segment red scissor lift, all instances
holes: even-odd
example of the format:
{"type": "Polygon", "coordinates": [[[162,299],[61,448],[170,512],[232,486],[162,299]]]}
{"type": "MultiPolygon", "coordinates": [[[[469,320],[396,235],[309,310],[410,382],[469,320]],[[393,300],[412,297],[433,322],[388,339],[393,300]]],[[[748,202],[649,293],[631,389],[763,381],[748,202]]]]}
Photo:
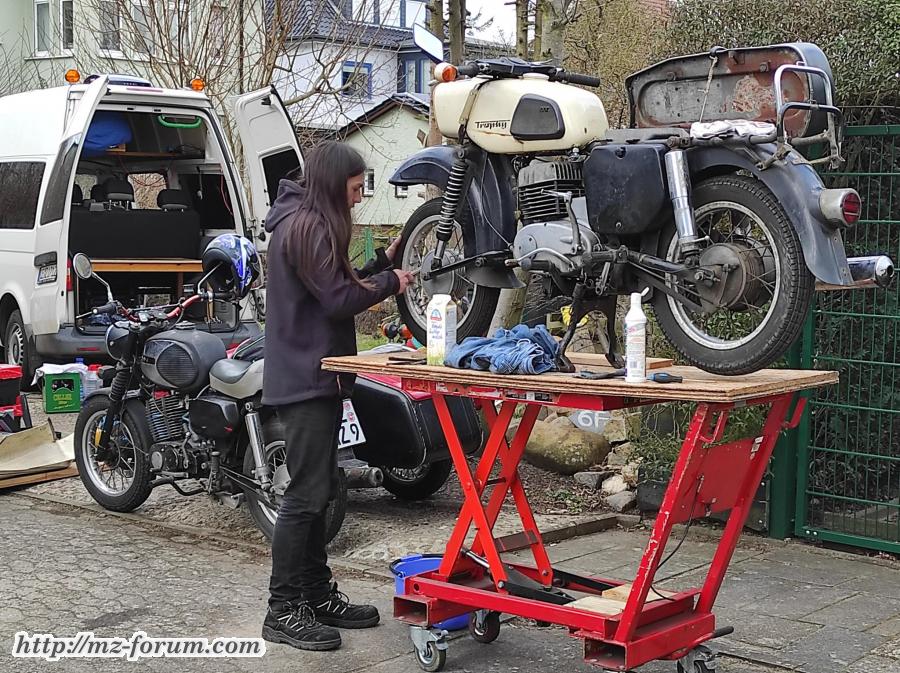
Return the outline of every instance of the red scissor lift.
{"type": "MultiPolygon", "coordinates": [[[[691,368],[672,367],[671,371],[684,376],[685,384],[639,384],[631,395],[626,383],[611,380],[590,382],[597,392],[563,392],[573,384],[562,376],[510,377],[508,386],[472,382],[473,372],[458,373],[444,368],[401,366],[388,369],[403,378],[404,389],[431,392],[465,497],[464,503],[438,570],[405,579],[405,594],[395,597],[395,617],[410,625],[419,665],[426,671],[440,671],[446,662],[447,634],[431,626],[459,614],[470,613],[469,633],[480,642],[492,642],[499,633],[501,612],[567,627],[571,635],[583,639],[585,661],[608,670],[627,671],[654,660],[676,660],[681,673],[706,673],[716,653],[702,644],[733,629],[717,627],[712,609],[756,492],[780,432],[798,424],[805,399],[795,399],[797,391],[835,382],[836,373],[771,370],[744,377],[715,377],[691,368]],[[518,466],[541,406],[554,406],[601,411],[639,407],[673,399],[684,399],[693,379],[703,384],[693,398],[698,403],[636,576],[629,585],[615,579],[580,576],[552,567],[518,473],[518,466]],[[656,572],[675,524],[731,509],[702,587],[665,595],[652,588],[656,572]],[[444,397],[448,395],[465,395],[477,400],[490,430],[482,457],[473,473],[461,448],[444,397]],[[760,435],[721,443],[732,409],[756,405],[769,406],[760,435]],[[627,591],[627,599],[608,611],[571,606],[576,596],[597,595],[617,587],[627,591]],[[504,503],[510,494],[522,523],[522,533],[495,538],[492,531],[504,503]],[[501,555],[530,548],[534,564],[508,563],[501,555]],[[525,409],[511,443],[505,435],[519,405],[525,409]],[[468,549],[465,544],[473,524],[476,533],[468,549]],[[708,391],[721,381],[722,393],[713,395],[708,391]]],[[[365,369],[357,359],[356,372],[365,369]]]]}

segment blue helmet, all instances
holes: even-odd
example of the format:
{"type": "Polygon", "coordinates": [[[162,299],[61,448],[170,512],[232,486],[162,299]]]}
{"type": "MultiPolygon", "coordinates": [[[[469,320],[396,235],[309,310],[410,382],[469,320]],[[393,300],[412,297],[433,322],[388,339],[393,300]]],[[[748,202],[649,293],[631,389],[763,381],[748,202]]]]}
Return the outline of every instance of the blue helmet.
{"type": "Polygon", "coordinates": [[[252,243],[246,238],[233,234],[223,234],[218,236],[209,243],[201,258],[204,273],[211,273],[209,280],[215,291],[234,292],[237,298],[244,298],[255,280],[260,276],[260,262],[258,253],[252,243]]]}

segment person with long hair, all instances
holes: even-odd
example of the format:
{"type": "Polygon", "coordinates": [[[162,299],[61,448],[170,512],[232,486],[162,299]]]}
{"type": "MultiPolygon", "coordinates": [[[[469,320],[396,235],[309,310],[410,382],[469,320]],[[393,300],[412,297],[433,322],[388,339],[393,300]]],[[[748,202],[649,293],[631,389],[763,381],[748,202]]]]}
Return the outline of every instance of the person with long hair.
{"type": "MultiPolygon", "coordinates": [[[[290,480],[278,512],[272,543],[272,563],[268,607],[262,630],[262,638],[306,650],[334,650],[342,644],[339,628],[367,628],[379,623],[378,609],[370,605],[355,605],[339,590],[326,561],[326,511],[337,484],[337,437],[342,415],[342,399],[350,395],[355,377],[322,370],[323,357],[356,354],[355,315],[395,294],[405,292],[413,275],[403,270],[380,270],[374,260],[358,271],[352,267],[348,253],[352,230],[351,209],[361,201],[366,166],[362,156],[349,146],[329,140],[308,153],[300,180],[282,180],[264,226],[271,235],[267,255],[267,309],[263,403],[274,407],[285,428],[286,460],[290,480]]],[[[391,261],[398,248],[396,240],[386,252],[391,261]]]]}

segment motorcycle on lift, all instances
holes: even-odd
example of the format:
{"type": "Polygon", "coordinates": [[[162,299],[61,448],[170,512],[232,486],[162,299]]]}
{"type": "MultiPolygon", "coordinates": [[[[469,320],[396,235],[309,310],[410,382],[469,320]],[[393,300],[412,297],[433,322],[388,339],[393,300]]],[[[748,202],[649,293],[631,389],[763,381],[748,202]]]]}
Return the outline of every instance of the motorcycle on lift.
{"type": "MultiPolygon", "coordinates": [[[[183,496],[206,494],[236,509],[245,502],[260,531],[271,538],[281,499],[288,484],[284,429],[274,410],[262,404],[264,334],[240,345],[229,358],[221,338],[184,320],[185,312],[196,303],[217,300],[238,301],[243,297],[233,291],[200,292],[167,307],[128,309],[114,299],[108,284],[94,273],[89,258],[79,253],[73,257],[73,269],[80,280],[94,279],[106,286],[108,302],[81,316],[110,315],[119,319],[107,329],[106,346],[116,366],[103,372],[104,386],[83,401],[74,432],[75,458],[84,487],[98,504],[111,511],[130,512],[145,502],[154,488],[168,484],[183,496]]],[[[347,487],[385,487],[402,499],[417,500],[431,495],[443,485],[450,473],[449,451],[437,428],[437,419],[430,396],[410,396],[390,377],[372,377],[358,380],[352,401],[346,400],[339,442],[339,488],[328,509],[327,537],[330,541],[340,529],[347,506],[347,487]]],[[[468,454],[481,446],[482,429],[471,401],[459,399],[452,410],[468,454]]],[[[213,269],[196,285],[203,288],[213,269]]]]}
{"type": "MultiPolygon", "coordinates": [[[[434,293],[452,294],[460,308],[458,339],[487,332],[502,288],[522,287],[516,267],[539,282],[547,299],[572,300],[572,315],[557,365],[561,371],[573,371],[564,353],[582,316],[594,310],[606,314],[609,362],[621,367],[615,331],[616,297],[647,289],[660,329],[688,363],[717,374],[736,375],[754,371],[777,361],[799,334],[816,290],[885,287],[893,277],[893,262],[886,255],[846,258],[841,232],[862,217],[861,197],[852,188],[825,189],[813,163],[840,164],[840,111],[833,103],[831,70],[823,53],[814,44],[800,43],[745,49],[714,49],[708,54],[673,58],[631,76],[627,81],[633,129],[610,130],[601,99],[586,88],[600,85],[598,78],[516,58],[481,59],[461,65],[437,64],[432,105],[440,132],[455,144],[425,148],[404,162],[389,180],[396,185],[435,184],[444,195],[426,202],[410,217],[401,235],[400,266],[417,274],[416,282],[398,300],[399,313],[419,341],[425,340],[427,303],[434,293]],[[808,161],[797,149],[824,145],[825,157],[808,161]]],[[[436,61],[443,60],[443,41],[417,25],[415,42],[436,61]]]]}

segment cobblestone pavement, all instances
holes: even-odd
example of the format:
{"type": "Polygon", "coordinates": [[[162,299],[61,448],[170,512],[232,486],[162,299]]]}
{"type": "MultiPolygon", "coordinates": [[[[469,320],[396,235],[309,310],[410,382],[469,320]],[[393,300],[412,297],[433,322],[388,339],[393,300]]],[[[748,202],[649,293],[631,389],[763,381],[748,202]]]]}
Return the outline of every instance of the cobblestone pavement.
{"type": "MultiPolygon", "coordinates": [[[[238,549],[167,529],[13,494],[0,495],[0,672],[199,671],[206,673],[269,672],[350,673],[365,670],[387,673],[414,673],[419,670],[414,660],[406,628],[389,618],[392,582],[381,575],[336,568],[342,587],[355,599],[375,602],[385,620],[377,629],[344,633],[344,646],[335,653],[305,653],[280,645],[270,645],[263,659],[149,659],[132,662],[117,659],[63,660],[56,662],[10,657],[13,636],[17,631],[72,636],[81,631],[93,631],[98,637],[128,637],[140,629],[150,636],[206,637],[258,635],[265,606],[265,589],[269,568],[268,554],[249,547],[238,549]]],[[[581,662],[580,643],[556,628],[539,629],[515,623],[505,625],[499,641],[485,647],[465,637],[451,643],[447,671],[551,673],[564,665],[567,671],[594,671],[581,662]]],[[[779,669],[723,656],[718,670],[724,673],[768,673],[779,669]]],[[[672,663],[653,663],[641,673],[674,672],[672,663]]]]}

